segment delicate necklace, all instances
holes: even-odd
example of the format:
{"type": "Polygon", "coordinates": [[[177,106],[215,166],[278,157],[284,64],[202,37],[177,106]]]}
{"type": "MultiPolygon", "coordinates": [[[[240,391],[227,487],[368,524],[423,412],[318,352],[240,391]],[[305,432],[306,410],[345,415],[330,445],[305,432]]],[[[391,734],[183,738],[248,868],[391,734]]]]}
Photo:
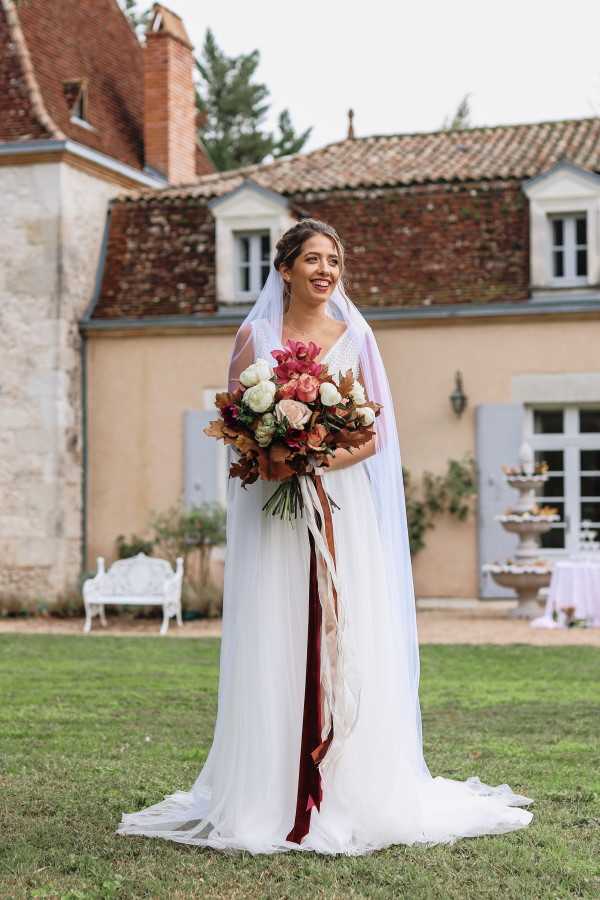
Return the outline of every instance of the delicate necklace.
{"type": "Polygon", "coordinates": [[[283,322],[284,325],[287,331],[291,331],[296,334],[302,337],[310,337],[310,332],[298,328],[288,322],[283,322]]]}

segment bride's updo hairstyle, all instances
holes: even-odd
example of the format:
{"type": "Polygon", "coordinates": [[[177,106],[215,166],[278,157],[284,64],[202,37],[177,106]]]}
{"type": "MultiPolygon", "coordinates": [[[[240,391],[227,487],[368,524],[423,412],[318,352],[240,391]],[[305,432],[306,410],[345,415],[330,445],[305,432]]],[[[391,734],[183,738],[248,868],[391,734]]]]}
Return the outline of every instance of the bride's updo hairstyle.
{"type": "MultiPolygon", "coordinates": [[[[276,252],[273,264],[275,269],[279,272],[282,265],[291,269],[296,259],[299,255],[305,242],[315,235],[324,235],[331,239],[335,246],[339,259],[340,276],[338,282],[338,287],[344,292],[343,276],[344,270],[344,248],[340,238],[335,229],[327,223],[316,219],[308,218],[301,220],[285,232],[276,244],[276,252]]],[[[284,281],[284,302],[287,308],[290,297],[290,286],[284,281]]]]}

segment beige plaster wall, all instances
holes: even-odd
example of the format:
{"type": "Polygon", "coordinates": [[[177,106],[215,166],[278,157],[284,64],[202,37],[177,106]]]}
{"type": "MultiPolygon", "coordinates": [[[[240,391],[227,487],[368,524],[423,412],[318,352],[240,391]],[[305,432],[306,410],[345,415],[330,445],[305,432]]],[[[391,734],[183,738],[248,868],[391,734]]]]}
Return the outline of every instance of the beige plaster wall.
{"type": "MultiPolygon", "coordinates": [[[[89,563],[99,554],[112,557],[117,534],[143,530],[152,509],[163,509],[177,499],[183,489],[182,458],[183,410],[203,407],[202,390],[223,385],[232,335],[193,335],[89,338],[89,493],[88,497],[89,563]]],[[[504,322],[495,321],[375,328],[395,399],[403,462],[417,481],[424,469],[442,474],[449,458],[459,458],[467,451],[474,455],[474,409],[480,403],[511,402],[511,378],[514,374],[598,371],[599,367],[600,320],[560,321],[541,319],[504,322]],[[453,389],[455,369],[461,369],[469,405],[460,420],[452,412],[448,398],[453,389]]],[[[427,536],[427,546],[412,562],[418,596],[476,597],[478,581],[475,516],[464,523],[442,518],[427,536]]]]}

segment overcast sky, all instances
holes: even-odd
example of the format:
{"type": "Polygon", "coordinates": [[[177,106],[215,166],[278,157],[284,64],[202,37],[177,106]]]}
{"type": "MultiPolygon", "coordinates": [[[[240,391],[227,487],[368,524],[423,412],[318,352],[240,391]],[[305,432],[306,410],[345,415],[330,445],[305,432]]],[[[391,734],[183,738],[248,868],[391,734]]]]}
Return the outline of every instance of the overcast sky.
{"type": "Polygon", "coordinates": [[[229,56],[259,48],[261,59],[259,78],[271,89],[272,119],[287,106],[298,130],[314,125],[308,149],[341,139],[346,133],[348,107],[354,108],[356,136],[436,130],[446,115],[453,112],[463,95],[470,91],[473,125],[491,125],[600,115],[600,0],[446,0],[370,0],[358,3],[353,0],[254,0],[220,0],[210,3],[193,0],[166,0],[166,4],[183,17],[196,49],[200,51],[206,27],[211,27],[220,46],[229,56]]]}

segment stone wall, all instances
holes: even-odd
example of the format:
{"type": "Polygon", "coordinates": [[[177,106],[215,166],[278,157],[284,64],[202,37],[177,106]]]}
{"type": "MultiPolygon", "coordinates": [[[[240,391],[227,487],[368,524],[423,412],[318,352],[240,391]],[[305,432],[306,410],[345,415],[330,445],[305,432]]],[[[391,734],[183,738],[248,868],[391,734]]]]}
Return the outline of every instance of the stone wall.
{"type": "Polygon", "coordinates": [[[77,584],[81,560],[81,383],[78,322],[92,295],[108,200],[120,188],[60,163],[0,168],[0,359],[0,593],[49,601],[59,593],[77,584]]]}

